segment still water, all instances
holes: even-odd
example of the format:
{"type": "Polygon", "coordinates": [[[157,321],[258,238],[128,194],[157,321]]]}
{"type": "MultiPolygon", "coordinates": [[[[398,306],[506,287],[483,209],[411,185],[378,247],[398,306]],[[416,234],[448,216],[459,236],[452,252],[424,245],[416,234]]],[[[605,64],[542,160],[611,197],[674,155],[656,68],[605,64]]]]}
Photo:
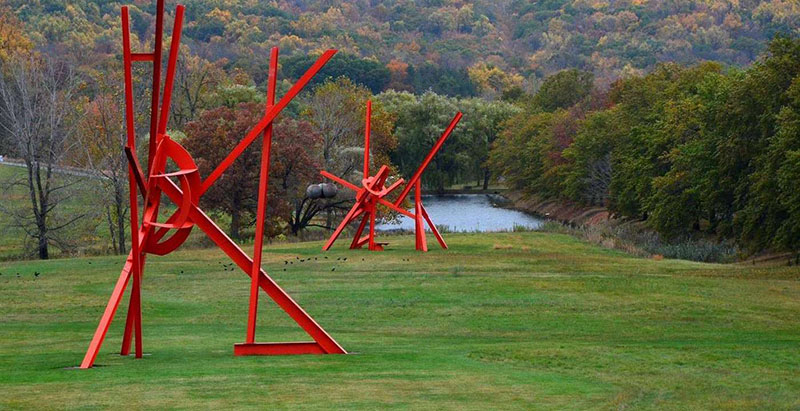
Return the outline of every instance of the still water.
{"type": "MultiPolygon", "coordinates": [[[[434,196],[423,196],[422,201],[433,222],[439,227],[446,226],[453,232],[477,232],[510,231],[516,226],[521,226],[529,228],[537,228],[542,224],[543,220],[519,211],[498,207],[505,199],[497,195],[474,194],[460,194],[458,195],[434,196]]],[[[379,224],[375,228],[380,231],[395,230],[399,229],[414,230],[414,220],[404,216],[395,222],[379,224]]]]}

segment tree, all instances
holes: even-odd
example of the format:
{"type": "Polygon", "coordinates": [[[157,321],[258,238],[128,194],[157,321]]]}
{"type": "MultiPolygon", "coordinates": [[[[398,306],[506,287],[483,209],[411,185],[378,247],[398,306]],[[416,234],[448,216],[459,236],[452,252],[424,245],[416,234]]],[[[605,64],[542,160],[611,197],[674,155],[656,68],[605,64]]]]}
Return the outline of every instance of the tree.
{"type": "Polygon", "coordinates": [[[464,113],[463,121],[464,123],[462,131],[465,135],[464,139],[469,142],[468,154],[473,167],[471,171],[479,186],[482,185],[484,190],[488,189],[488,185],[491,177],[490,169],[487,163],[490,149],[501,129],[502,124],[512,116],[520,112],[517,107],[505,102],[489,102],[478,98],[461,100],[459,105],[464,113]]]}
{"type": "Polygon", "coordinates": [[[509,73],[496,66],[483,62],[475,64],[468,69],[469,78],[477,87],[484,97],[493,99],[501,96],[506,92],[512,89],[521,87],[523,79],[520,75],[513,73],[509,73]]]}
{"type": "MultiPolygon", "coordinates": [[[[7,9],[4,5],[0,5],[0,67],[9,62],[15,56],[26,52],[31,49],[32,43],[28,38],[25,33],[21,23],[10,10],[7,9]]],[[[0,128],[0,155],[13,155],[14,144],[10,140],[4,128],[0,128]]],[[[6,110],[4,102],[0,99],[0,115],[6,110]]]]}
{"type": "MultiPolygon", "coordinates": [[[[349,78],[341,77],[334,80],[329,80],[316,87],[309,103],[303,114],[313,126],[314,130],[322,139],[319,162],[323,169],[341,177],[356,181],[358,186],[362,177],[363,149],[365,126],[366,101],[372,97],[370,90],[353,82],[349,78]]],[[[370,160],[372,164],[392,166],[389,155],[398,144],[392,132],[394,117],[385,111],[379,101],[375,101],[372,108],[371,127],[371,151],[370,160]]],[[[332,225],[334,207],[326,207],[327,226],[332,225]]]]}
{"type": "MultiPolygon", "coordinates": [[[[311,84],[317,84],[342,77],[350,79],[353,83],[365,86],[373,93],[382,92],[387,86],[391,79],[390,69],[376,60],[361,58],[352,54],[338,53],[334,58],[330,60],[320,72],[312,79],[311,84]]],[[[290,56],[282,61],[282,72],[292,78],[299,78],[316,60],[318,56],[306,55],[290,56]]]]}
{"type": "Polygon", "coordinates": [[[7,9],[5,5],[0,5],[0,63],[5,63],[11,60],[16,54],[25,52],[30,50],[33,45],[24,30],[21,23],[11,11],[7,9]]]}
{"type": "Polygon", "coordinates": [[[315,132],[312,124],[306,121],[290,119],[284,119],[275,125],[274,129],[270,178],[270,195],[279,197],[286,206],[276,210],[269,210],[269,214],[285,221],[291,234],[297,235],[308,226],[328,228],[332,227],[314,222],[314,218],[321,212],[336,209],[344,209],[348,199],[311,199],[306,194],[306,187],[310,184],[319,181],[319,155],[323,139],[315,132]]]}
{"type": "Polygon", "coordinates": [[[756,141],[746,141],[754,147],[748,152],[752,173],[743,176],[737,188],[742,202],[742,211],[737,214],[735,222],[741,233],[741,241],[755,251],[768,247],[785,250],[800,250],[800,242],[797,237],[800,228],[797,203],[798,152],[800,148],[799,120],[800,102],[800,40],[778,38],[770,46],[770,55],[751,70],[741,83],[751,89],[759,104],[753,104],[744,99],[738,100],[742,105],[739,112],[747,110],[747,119],[760,120],[756,125],[749,124],[745,126],[757,127],[749,136],[734,134],[736,139],[759,137],[756,141]]]}
{"type": "Polygon", "coordinates": [[[733,226],[741,241],[753,251],[781,243],[774,241],[779,231],[786,232],[782,227],[788,211],[779,199],[782,193],[776,175],[785,161],[791,161],[783,156],[795,150],[792,133],[786,134],[791,128],[791,112],[796,94],[793,84],[800,75],[800,39],[778,37],[770,43],[768,54],[733,85],[730,97],[725,109],[729,117],[720,122],[720,146],[724,151],[720,153],[720,174],[723,187],[733,196],[735,209],[742,210],[733,217],[733,226]],[[777,119],[784,120],[782,125],[777,119]]]}
{"type": "Polygon", "coordinates": [[[27,173],[24,185],[30,200],[30,214],[17,215],[18,224],[25,230],[26,234],[37,241],[37,251],[40,259],[48,259],[50,255],[49,247],[51,242],[64,249],[69,240],[58,235],[62,230],[81,218],[83,214],[73,215],[65,219],[60,218],[58,214],[60,204],[70,196],[64,192],[74,184],[74,180],[59,174],[64,158],[74,149],[74,123],[71,117],[73,106],[79,83],[69,64],[46,55],[28,55],[14,57],[0,80],[0,96],[6,108],[1,123],[15,146],[15,151],[24,161],[27,173]]]}
{"type": "Polygon", "coordinates": [[[539,195],[547,195],[547,186],[541,182],[547,168],[546,161],[550,145],[546,136],[552,122],[552,113],[538,113],[532,114],[528,112],[518,114],[507,121],[493,145],[489,157],[488,163],[493,174],[497,178],[502,177],[506,185],[510,188],[539,195]]]}
{"type": "MultiPolygon", "coordinates": [[[[366,87],[357,85],[347,78],[341,77],[334,80],[330,80],[316,87],[304,113],[314,127],[317,134],[322,136],[321,163],[324,169],[347,179],[352,172],[360,172],[362,168],[366,102],[373,96],[366,87]]],[[[373,104],[371,122],[371,161],[375,164],[386,164],[390,166],[388,153],[394,150],[396,143],[392,135],[393,117],[385,111],[378,100],[373,104]]]]}
{"type": "MultiPolygon", "coordinates": [[[[449,124],[458,110],[455,100],[431,92],[427,92],[421,96],[412,98],[404,98],[404,93],[386,93],[378,96],[377,100],[388,107],[397,118],[394,133],[397,137],[397,148],[392,154],[392,162],[397,165],[399,173],[409,178],[416,170],[422,161],[449,124]]],[[[446,186],[456,181],[470,169],[471,163],[466,153],[467,142],[463,132],[464,125],[460,124],[434,158],[422,178],[423,184],[442,192],[446,186]]]]}
{"type": "Polygon", "coordinates": [[[469,97],[476,96],[478,93],[476,86],[471,79],[466,69],[451,69],[441,67],[429,62],[425,62],[417,66],[409,65],[408,70],[408,81],[413,91],[419,94],[423,93],[429,90],[439,94],[455,97],[469,97]]]}
{"type": "Polygon", "coordinates": [[[175,96],[172,103],[172,113],[171,117],[172,127],[182,129],[185,124],[194,120],[200,112],[211,107],[212,93],[222,80],[224,76],[222,66],[227,62],[223,60],[213,63],[204,59],[186,52],[182,52],[178,60],[174,91],[175,96]]]}
{"type": "Polygon", "coordinates": [[[559,109],[565,109],[570,107],[582,100],[590,94],[594,86],[594,77],[592,73],[581,71],[574,69],[567,69],[546,78],[544,82],[534,98],[534,104],[546,111],[553,111],[559,109]]]}
{"type": "MultiPolygon", "coordinates": [[[[197,120],[186,125],[186,138],[182,143],[195,159],[202,176],[210,174],[259,120],[263,115],[265,106],[255,103],[240,103],[235,109],[223,107],[203,112],[197,120]]],[[[241,230],[247,223],[244,218],[255,215],[257,204],[258,185],[261,157],[260,143],[256,141],[247,149],[201,198],[201,204],[208,209],[223,212],[231,216],[229,232],[231,238],[242,239],[241,230]]],[[[269,198],[268,208],[276,209],[278,199],[274,195],[269,198]]]]}
{"type": "Polygon", "coordinates": [[[618,111],[613,109],[596,112],[590,115],[583,121],[573,143],[564,150],[564,156],[569,163],[565,174],[564,189],[564,196],[583,204],[603,206],[607,205],[612,174],[611,153],[621,132],[618,126],[618,111]]]}
{"type": "Polygon", "coordinates": [[[126,252],[126,237],[128,232],[126,221],[129,210],[128,185],[128,163],[123,150],[125,142],[122,111],[111,94],[100,94],[92,101],[86,102],[82,120],[78,126],[77,140],[85,155],[76,164],[82,167],[91,170],[99,176],[98,180],[102,188],[101,202],[103,206],[114,251],[120,255],[126,252]]]}

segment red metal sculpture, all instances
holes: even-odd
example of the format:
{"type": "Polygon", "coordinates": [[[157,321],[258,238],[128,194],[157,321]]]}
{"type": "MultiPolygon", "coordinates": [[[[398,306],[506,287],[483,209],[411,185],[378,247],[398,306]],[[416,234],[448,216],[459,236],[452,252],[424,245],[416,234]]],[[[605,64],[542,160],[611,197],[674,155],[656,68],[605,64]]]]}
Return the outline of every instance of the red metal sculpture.
{"type": "Polygon", "coordinates": [[[439,151],[462,117],[462,113],[458,112],[421,164],[394,202],[387,201],[386,197],[397,188],[403,184],[404,180],[400,179],[387,187],[385,185],[390,169],[385,165],[381,166],[375,175],[370,176],[369,155],[371,124],[371,101],[367,101],[366,114],[363,176],[361,188],[326,171],[321,171],[322,176],[332,180],[356,192],[356,201],[322,249],[328,251],[347,225],[361,217],[361,221],[350,246],[351,249],[362,248],[366,243],[370,251],[381,251],[386,243],[375,242],[376,205],[380,204],[415,220],[416,249],[422,251],[428,250],[425,232],[425,221],[437,239],[442,248],[447,249],[447,245],[430,218],[422,203],[421,196],[421,176],[435,155],[439,151]],[[415,191],[414,203],[415,207],[413,213],[400,207],[413,187],[415,191]],[[370,226],[368,234],[362,237],[363,232],[368,222],[370,226]]]}
{"type": "Polygon", "coordinates": [[[234,355],[321,354],[346,353],[344,349],[293,300],[261,267],[262,246],[267,195],[272,124],[275,118],[332,57],[337,50],[327,50],[276,104],[275,96],[278,50],[273,48],[270,59],[266,114],[206,179],[202,180],[194,161],[187,151],[166,133],[184,11],[184,6],[178,5],[176,10],[162,99],[160,103],[164,0],[157,0],[155,47],[152,53],[131,53],[128,7],[122,7],[123,54],[125,77],[125,110],[127,137],[125,152],[129,161],[131,250],[82,363],[81,368],[92,367],[128,283],[132,279],[132,288],[120,355],[129,355],[132,335],[135,335],[135,357],[142,357],[141,283],[146,254],[166,255],[184,242],[195,225],[207,234],[251,279],[246,343],[234,345],[234,355]],[[198,206],[199,199],[223,174],[243,151],[263,133],[255,245],[252,259],[217,226],[198,206]],[[136,155],[133,107],[132,63],[141,61],[153,63],[148,176],[143,173],[136,155]],[[255,334],[259,287],[302,328],[314,339],[310,342],[255,343],[255,334]],[[157,222],[162,192],[174,202],[178,209],[164,222],[157,222]],[[144,208],[140,225],[137,196],[141,192],[144,208]],[[180,171],[165,173],[168,159],[172,161],[180,171]]]}

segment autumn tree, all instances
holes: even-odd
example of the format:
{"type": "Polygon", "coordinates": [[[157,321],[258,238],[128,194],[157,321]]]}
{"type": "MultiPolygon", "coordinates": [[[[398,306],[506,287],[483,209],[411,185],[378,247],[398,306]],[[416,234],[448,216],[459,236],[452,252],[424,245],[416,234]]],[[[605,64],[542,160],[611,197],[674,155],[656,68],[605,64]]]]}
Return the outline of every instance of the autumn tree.
{"type": "Polygon", "coordinates": [[[6,5],[0,5],[0,63],[4,63],[9,62],[12,57],[16,54],[30,50],[34,46],[25,32],[21,23],[6,5]]]}
{"type": "Polygon", "coordinates": [[[74,163],[96,174],[98,184],[101,188],[100,203],[103,208],[114,252],[121,254],[126,253],[127,217],[130,208],[128,194],[128,163],[123,150],[125,143],[122,110],[116,102],[116,96],[109,94],[102,94],[89,101],[84,102],[84,108],[76,135],[82,155],[74,163]]]}
{"type": "Polygon", "coordinates": [[[492,99],[497,99],[507,92],[514,88],[518,88],[522,86],[523,78],[518,74],[508,72],[495,65],[484,62],[479,62],[470,67],[468,70],[470,80],[476,85],[478,89],[484,97],[492,99]]]}
{"type": "MultiPolygon", "coordinates": [[[[32,43],[25,33],[21,23],[9,9],[5,5],[0,5],[0,68],[11,61],[14,56],[27,51],[31,49],[32,43]]],[[[14,145],[11,141],[4,128],[0,128],[0,155],[6,155],[13,154],[14,145]]],[[[4,102],[0,100],[0,114],[6,110],[4,102]]]]}
{"type": "MultiPolygon", "coordinates": [[[[324,169],[340,176],[349,177],[351,173],[362,171],[365,118],[366,102],[373,96],[367,87],[357,85],[347,78],[341,77],[335,80],[328,81],[316,87],[305,110],[304,115],[314,127],[315,132],[322,137],[321,154],[321,164],[324,169]]],[[[390,164],[388,155],[397,146],[392,134],[393,117],[383,109],[380,103],[376,102],[372,108],[371,161],[375,164],[390,164]]]]}
{"type": "Polygon", "coordinates": [[[343,209],[348,200],[341,196],[336,199],[312,199],[305,194],[308,185],[319,181],[319,154],[323,140],[314,130],[314,126],[307,121],[287,118],[280,121],[275,125],[272,143],[272,160],[270,172],[270,195],[278,196],[285,207],[275,210],[268,210],[270,214],[274,214],[286,223],[289,233],[297,235],[308,226],[332,228],[328,225],[315,222],[315,217],[322,212],[335,209],[343,209]]]}
{"type": "MultiPolygon", "coordinates": [[[[197,120],[186,125],[186,139],[182,143],[195,159],[202,176],[206,176],[221,163],[246,134],[263,116],[265,106],[255,103],[242,103],[234,108],[222,107],[203,112],[197,120]]],[[[241,230],[255,214],[257,205],[257,196],[261,156],[260,143],[255,142],[237,158],[231,166],[201,198],[201,206],[225,213],[231,217],[229,232],[231,237],[238,240],[242,238],[241,230]]],[[[269,199],[269,209],[275,209],[278,199],[273,194],[269,199]]]]}
{"type": "Polygon", "coordinates": [[[185,124],[195,120],[200,112],[211,107],[213,99],[212,93],[225,77],[222,68],[227,61],[223,60],[212,63],[200,57],[183,51],[179,57],[176,73],[171,120],[173,128],[182,129],[185,124]]]}

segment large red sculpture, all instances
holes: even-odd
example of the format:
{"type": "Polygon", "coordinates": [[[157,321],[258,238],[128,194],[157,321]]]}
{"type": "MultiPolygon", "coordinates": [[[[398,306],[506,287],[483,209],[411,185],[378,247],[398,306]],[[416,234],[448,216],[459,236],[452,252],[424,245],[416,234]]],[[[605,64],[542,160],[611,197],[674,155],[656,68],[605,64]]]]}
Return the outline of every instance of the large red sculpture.
{"type": "Polygon", "coordinates": [[[435,155],[455,128],[462,117],[462,113],[458,112],[406,185],[400,195],[392,203],[385,198],[396,189],[403,184],[404,180],[400,179],[387,187],[385,184],[389,174],[389,168],[385,165],[381,166],[375,175],[370,176],[369,158],[371,123],[371,101],[367,101],[364,152],[363,178],[359,187],[326,171],[321,171],[322,176],[332,180],[356,192],[356,200],[354,205],[323,247],[325,251],[329,250],[338,237],[347,225],[361,217],[360,222],[350,246],[351,249],[362,248],[366,243],[370,251],[381,251],[386,243],[375,242],[376,206],[380,204],[415,220],[416,249],[422,251],[428,250],[425,232],[425,221],[437,239],[442,248],[447,249],[447,245],[430,218],[422,203],[421,196],[421,176],[435,155]],[[400,206],[413,188],[415,192],[414,202],[415,206],[413,214],[400,206]],[[363,232],[369,222],[369,233],[362,237],[363,232]]]}
{"type": "Polygon", "coordinates": [[[92,367],[128,283],[133,280],[125,329],[120,354],[129,355],[131,340],[135,335],[135,358],[142,357],[141,285],[146,254],[164,255],[173,251],[185,241],[194,226],[198,227],[228,255],[251,279],[246,343],[234,345],[234,355],[326,354],[346,353],[344,349],[293,300],[261,267],[262,246],[267,197],[272,123],[277,116],[337,51],[328,49],[276,104],[275,95],[278,50],[273,48],[270,59],[266,113],[257,124],[205,180],[201,180],[196,164],[187,151],[166,133],[184,11],[184,6],[178,5],[176,10],[163,93],[160,103],[164,0],[157,0],[157,7],[154,51],[150,53],[131,53],[128,7],[122,7],[123,54],[125,78],[125,110],[127,137],[125,151],[129,161],[131,250],[80,368],[92,367]],[[217,226],[198,206],[199,199],[223,174],[243,151],[263,133],[263,144],[258,197],[258,208],[255,243],[252,259],[217,226]],[[132,62],[151,62],[153,66],[148,175],[144,175],[136,155],[133,106],[132,62]],[[255,343],[255,334],[259,287],[302,328],[314,339],[310,342],[255,343]],[[158,222],[159,208],[162,192],[178,206],[176,212],[164,222],[158,222]],[[142,221],[140,225],[137,197],[140,192],[143,198],[142,221]],[[177,167],[178,171],[166,173],[168,159],[177,167]]]}

